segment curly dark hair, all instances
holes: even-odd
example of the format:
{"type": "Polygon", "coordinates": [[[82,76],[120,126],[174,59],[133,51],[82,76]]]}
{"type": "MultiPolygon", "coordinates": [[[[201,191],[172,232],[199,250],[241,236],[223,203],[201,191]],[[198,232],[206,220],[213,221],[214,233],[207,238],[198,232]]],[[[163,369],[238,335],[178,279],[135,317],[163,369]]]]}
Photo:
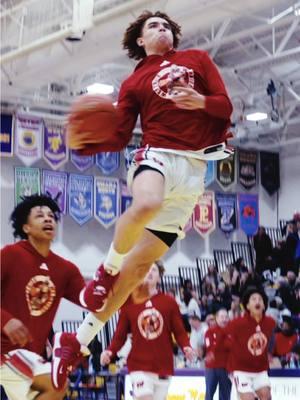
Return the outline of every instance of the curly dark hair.
{"type": "Polygon", "coordinates": [[[150,18],[155,17],[159,17],[164,19],[170,24],[173,35],[173,47],[177,48],[179,43],[179,39],[181,35],[181,27],[175,22],[166,14],[159,11],[153,12],[146,10],[132,23],[131,23],[125,32],[122,43],[123,47],[127,52],[128,57],[137,60],[147,57],[144,48],[139,46],[136,41],[141,36],[142,30],[146,21],[150,18]]]}
{"type": "Polygon", "coordinates": [[[27,234],[23,230],[23,225],[27,223],[28,217],[31,211],[31,209],[37,206],[45,206],[49,207],[54,214],[55,220],[57,222],[60,218],[61,211],[55,199],[54,199],[48,194],[34,194],[30,196],[25,196],[21,197],[21,201],[15,208],[12,213],[10,217],[10,221],[14,230],[13,234],[15,238],[27,239],[27,234]]]}

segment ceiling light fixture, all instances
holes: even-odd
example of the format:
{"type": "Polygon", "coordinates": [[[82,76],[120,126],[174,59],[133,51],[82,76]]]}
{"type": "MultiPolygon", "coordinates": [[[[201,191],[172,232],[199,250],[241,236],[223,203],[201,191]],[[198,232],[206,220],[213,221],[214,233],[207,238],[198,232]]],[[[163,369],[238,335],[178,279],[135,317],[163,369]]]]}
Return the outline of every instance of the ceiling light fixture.
{"type": "Polygon", "coordinates": [[[253,112],[246,115],[246,119],[249,121],[259,121],[264,120],[268,118],[268,114],[264,112],[253,112]]]}
{"type": "Polygon", "coordinates": [[[112,85],[100,83],[95,83],[86,87],[87,92],[90,94],[111,94],[114,92],[114,88],[112,85]]]}

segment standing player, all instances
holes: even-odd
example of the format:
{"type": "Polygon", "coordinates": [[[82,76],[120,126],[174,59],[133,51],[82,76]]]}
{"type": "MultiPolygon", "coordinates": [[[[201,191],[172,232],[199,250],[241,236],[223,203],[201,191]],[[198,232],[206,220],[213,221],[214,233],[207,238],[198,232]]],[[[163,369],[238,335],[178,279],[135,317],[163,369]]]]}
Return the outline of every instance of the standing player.
{"type": "MultiPolygon", "coordinates": [[[[244,294],[242,301],[245,311],[244,315],[233,320],[224,328],[225,335],[228,335],[232,345],[230,350],[229,363],[230,371],[233,371],[233,377],[240,400],[254,400],[257,396],[259,400],[271,400],[270,382],[268,375],[269,362],[268,361],[273,333],[276,324],[272,317],[265,316],[265,311],[267,307],[268,301],[267,297],[261,289],[249,286],[244,294]]],[[[226,338],[223,336],[218,343],[217,348],[221,349],[226,338]]]]}
{"type": "MultiPolygon", "coordinates": [[[[128,183],[133,195],[132,205],[122,215],[117,222],[113,241],[103,264],[99,267],[94,281],[84,294],[85,300],[96,291],[103,302],[103,308],[97,316],[90,314],[79,329],[76,339],[81,343],[87,345],[110,317],[125,301],[142,280],[155,260],[162,257],[178,237],[182,238],[184,234],[183,229],[190,217],[198,198],[203,192],[206,167],[205,159],[218,159],[228,157],[232,152],[226,145],[232,107],[222,79],[215,65],[205,51],[196,50],[174,51],[178,45],[181,32],[180,26],[163,13],[145,11],[126,30],[123,40],[123,46],[128,52],[129,57],[140,61],[131,75],[122,83],[118,101],[118,141],[116,151],[125,147],[131,137],[138,115],[140,115],[143,134],[142,147],[136,152],[128,174],[128,183]]],[[[69,361],[62,351],[53,373],[60,386],[65,382],[69,361]]],[[[57,343],[67,337],[59,334],[57,343]]],[[[70,338],[69,349],[73,346],[70,338]]]]}
{"type": "Polygon", "coordinates": [[[101,355],[101,361],[103,365],[108,364],[124,344],[128,333],[132,333],[132,347],[127,359],[127,366],[130,374],[135,400],[166,400],[170,378],[174,372],[172,333],[184,352],[185,356],[190,360],[194,357],[194,353],[190,345],[188,337],[184,327],[177,303],[171,296],[157,292],[157,285],[163,272],[163,268],[157,261],[151,267],[142,284],[132,293],[131,297],[122,308],[117,328],[110,345],[101,355]]]}
{"type": "MultiPolygon", "coordinates": [[[[59,303],[63,297],[81,306],[79,298],[85,284],[82,276],[75,265],[52,252],[50,248],[52,241],[55,237],[57,222],[60,216],[60,211],[58,205],[51,197],[44,195],[33,195],[24,198],[16,207],[11,216],[11,220],[14,231],[14,236],[23,239],[14,244],[5,246],[1,251],[1,382],[10,400],[32,399],[45,400],[58,400],[64,397],[64,386],[60,392],[55,391],[51,383],[50,364],[45,362],[41,356],[45,350],[46,344],[59,303]]],[[[80,345],[73,349],[75,354],[80,354],[80,345]]],[[[91,311],[96,309],[90,306],[91,311]]]]}

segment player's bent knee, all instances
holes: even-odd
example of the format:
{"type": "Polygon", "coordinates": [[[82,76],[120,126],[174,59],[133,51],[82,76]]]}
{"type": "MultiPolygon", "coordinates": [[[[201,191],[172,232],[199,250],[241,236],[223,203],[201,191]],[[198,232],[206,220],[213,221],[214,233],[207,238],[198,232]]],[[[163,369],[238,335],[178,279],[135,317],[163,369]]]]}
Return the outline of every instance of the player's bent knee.
{"type": "Polygon", "coordinates": [[[133,213],[137,218],[150,217],[155,214],[161,209],[162,205],[162,201],[160,198],[153,197],[144,200],[140,200],[136,202],[132,205],[132,209],[131,209],[133,213]]]}

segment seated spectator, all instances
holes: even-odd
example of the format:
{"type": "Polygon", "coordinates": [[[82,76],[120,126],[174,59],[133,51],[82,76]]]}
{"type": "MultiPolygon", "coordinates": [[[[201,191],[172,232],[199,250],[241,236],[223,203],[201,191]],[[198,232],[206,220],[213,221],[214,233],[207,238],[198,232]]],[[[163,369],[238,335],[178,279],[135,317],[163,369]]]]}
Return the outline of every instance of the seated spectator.
{"type": "Polygon", "coordinates": [[[272,317],[276,322],[277,323],[279,319],[279,311],[276,300],[275,298],[269,302],[269,306],[266,311],[266,315],[272,317]]]}
{"type": "Polygon", "coordinates": [[[230,291],[228,287],[224,282],[220,282],[217,289],[217,293],[215,297],[215,310],[217,311],[222,308],[224,308],[228,311],[230,309],[231,305],[232,297],[230,291]]]}
{"type": "Polygon", "coordinates": [[[262,274],[264,270],[268,269],[272,269],[272,254],[273,248],[271,240],[264,227],[260,226],[257,232],[253,238],[254,247],[256,255],[256,271],[258,274],[262,274]]]}
{"type": "Polygon", "coordinates": [[[240,298],[238,297],[233,297],[231,304],[231,307],[228,313],[229,319],[232,320],[240,316],[241,316],[242,312],[240,302],[240,298]]]}
{"type": "Polygon", "coordinates": [[[190,313],[189,316],[189,322],[191,327],[190,340],[191,347],[194,349],[198,360],[197,365],[197,367],[199,367],[203,368],[204,366],[203,355],[204,357],[204,337],[205,333],[208,328],[207,324],[204,322],[202,322],[197,313],[190,313]]]}
{"type": "Polygon", "coordinates": [[[282,322],[279,329],[275,334],[273,353],[274,356],[279,357],[281,364],[283,367],[289,364],[291,358],[298,358],[298,357],[295,351],[296,347],[300,343],[298,334],[297,334],[291,317],[287,316],[282,316],[282,322]],[[290,354],[294,352],[296,354],[290,354]]]}

